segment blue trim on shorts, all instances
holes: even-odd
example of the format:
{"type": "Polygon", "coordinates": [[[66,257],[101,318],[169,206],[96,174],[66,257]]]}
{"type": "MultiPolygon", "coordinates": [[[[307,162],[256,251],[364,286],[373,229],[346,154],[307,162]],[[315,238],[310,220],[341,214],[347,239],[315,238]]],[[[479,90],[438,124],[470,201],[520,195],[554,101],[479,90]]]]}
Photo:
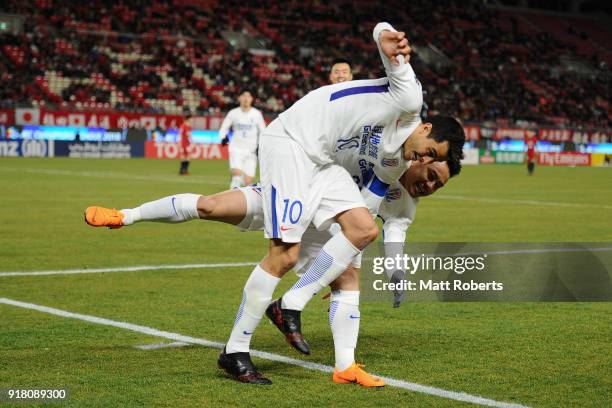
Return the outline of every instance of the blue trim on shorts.
{"type": "Polygon", "coordinates": [[[367,187],[371,192],[380,197],[384,197],[389,186],[390,185],[383,182],[374,175],[371,182],[367,187]]]}
{"type": "Polygon", "coordinates": [[[329,101],[333,101],[347,96],[361,94],[376,93],[380,93],[389,92],[389,83],[385,83],[387,84],[381,85],[361,86],[343,89],[335,92],[331,94],[329,101]]]}
{"type": "Polygon", "coordinates": [[[276,208],[276,190],[274,186],[272,186],[271,193],[272,226],[273,230],[272,232],[273,236],[273,238],[279,238],[278,227],[276,208]]]}

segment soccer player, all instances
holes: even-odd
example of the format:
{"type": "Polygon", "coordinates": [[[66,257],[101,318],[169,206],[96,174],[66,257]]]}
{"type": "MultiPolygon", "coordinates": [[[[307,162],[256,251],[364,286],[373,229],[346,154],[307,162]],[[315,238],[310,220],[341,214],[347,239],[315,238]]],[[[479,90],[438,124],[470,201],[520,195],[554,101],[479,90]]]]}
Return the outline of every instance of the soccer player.
{"type": "Polygon", "coordinates": [[[351,81],[353,78],[350,62],[348,60],[341,58],[333,60],[331,69],[329,75],[329,80],[331,84],[334,84],[347,81],[351,81]]]}
{"type": "Polygon", "coordinates": [[[408,160],[459,160],[465,137],[462,126],[453,118],[440,116],[421,123],[422,88],[406,59],[411,51],[404,33],[396,32],[388,23],[379,23],[372,32],[388,77],[375,80],[348,81],[319,88],[303,97],[268,126],[260,138],[259,149],[264,210],[265,236],[271,241],[268,253],[254,269],[244,287],[243,296],[229,339],[217,362],[229,375],[243,382],[258,384],[272,384],[252,364],[249,352],[251,338],[272,299],[273,292],[283,275],[295,265],[298,259],[302,235],[312,221],[319,230],[333,222],[340,224],[340,230],[322,248],[316,259],[283,299],[281,305],[283,318],[291,313],[299,334],[300,313],[311,298],[337,278],[379,233],[370,213],[376,213],[390,184],[396,182],[406,169],[408,160]],[[364,184],[364,198],[347,171],[336,162],[336,153],[341,146],[355,146],[359,148],[360,158],[379,169],[364,184]]]}
{"type": "Polygon", "coordinates": [[[537,138],[534,132],[530,132],[525,136],[526,152],[526,160],[528,172],[529,176],[533,175],[534,170],[535,166],[536,154],[537,138]]]}
{"type": "MultiPolygon", "coordinates": [[[[177,223],[194,219],[213,220],[236,225],[243,230],[261,230],[263,226],[263,203],[260,186],[254,185],[207,196],[188,194],[178,194],[147,203],[133,209],[116,210],[99,207],[89,207],[86,211],[86,222],[93,226],[104,226],[115,228],[132,225],[137,222],[150,221],[177,223]]],[[[359,262],[354,262],[342,275],[330,284],[331,288],[329,319],[334,340],[335,358],[334,382],[339,383],[353,382],[365,387],[376,387],[384,385],[382,381],[371,376],[355,363],[355,352],[359,328],[359,262]]],[[[384,219],[384,239],[386,256],[395,256],[388,251],[402,251],[408,226],[414,221],[418,197],[430,195],[443,186],[457,169],[451,171],[447,162],[437,162],[426,164],[417,161],[402,176],[399,182],[391,186],[380,208],[380,214],[384,219]]],[[[298,263],[294,270],[301,276],[307,269],[331,235],[330,231],[318,231],[311,227],[304,234],[298,263]]],[[[299,351],[308,354],[306,341],[297,342],[290,336],[286,336],[287,341],[299,351]]],[[[362,170],[358,162],[354,160],[354,164],[349,171],[355,179],[361,178],[362,170]]],[[[289,326],[294,322],[282,320],[274,323],[285,334],[285,326],[289,326]]],[[[388,271],[389,278],[396,282],[404,276],[391,276],[392,271],[388,271]]],[[[396,303],[400,301],[396,292],[396,303]]]]}
{"type": "Polygon", "coordinates": [[[191,137],[192,124],[191,123],[191,115],[187,114],[184,118],[183,122],[179,128],[179,136],[180,150],[181,164],[180,166],[179,175],[189,175],[188,169],[190,164],[189,157],[189,148],[192,142],[191,137]]]}
{"type": "Polygon", "coordinates": [[[250,91],[244,90],[240,92],[238,99],[240,106],[229,111],[224,120],[219,131],[219,135],[222,139],[222,144],[225,145],[229,142],[229,158],[231,175],[230,189],[250,184],[256,174],[257,160],[257,149],[259,136],[265,128],[265,124],[262,113],[257,109],[252,106],[253,100],[253,96],[250,91]],[[232,137],[230,142],[228,136],[228,131],[232,129],[232,137]]]}

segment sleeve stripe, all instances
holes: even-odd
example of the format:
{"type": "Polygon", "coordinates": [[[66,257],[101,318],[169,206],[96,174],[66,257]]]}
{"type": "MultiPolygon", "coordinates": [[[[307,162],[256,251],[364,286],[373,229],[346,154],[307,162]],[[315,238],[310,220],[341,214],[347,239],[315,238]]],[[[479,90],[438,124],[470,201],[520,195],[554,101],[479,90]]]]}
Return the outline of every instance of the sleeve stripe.
{"type": "Polygon", "coordinates": [[[380,93],[389,92],[389,82],[383,85],[361,86],[343,89],[332,93],[329,100],[332,101],[348,96],[352,95],[372,93],[380,93]]]}
{"type": "Polygon", "coordinates": [[[371,181],[367,186],[368,190],[369,190],[376,195],[380,197],[384,197],[389,186],[390,185],[383,182],[374,175],[371,181]]]}

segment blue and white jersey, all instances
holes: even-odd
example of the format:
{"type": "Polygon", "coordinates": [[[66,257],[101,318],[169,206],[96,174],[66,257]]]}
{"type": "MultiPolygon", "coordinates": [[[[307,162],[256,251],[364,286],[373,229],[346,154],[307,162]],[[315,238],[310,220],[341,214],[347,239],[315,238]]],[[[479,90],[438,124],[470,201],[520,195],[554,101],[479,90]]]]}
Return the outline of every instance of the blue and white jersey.
{"type": "Polygon", "coordinates": [[[383,78],[371,80],[348,81],[319,88],[307,94],[287,110],[279,115],[279,119],[289,136],[301,146],[312,161],[321,165],[337,162],[337,153],[350,145],[357,145],[361,156],[366,156],[381,163],[386,162],[390,170],[378,176],[387,184],[396,181],[403,172],[404,161],[402,145],[421,122],[420,113],[423,101],[422,88],[411,67],[407,62],[396,66],[382,53],[379,41],[379,34],[384,30],[396,31],[387,23],[379,23],[375,28],[373,33],[387,76],[383,78]]]}
{"type": "Polygon", "coordinates": [[[380,206],[379,210],[379,214],[383,221],[383,235],[385,243],[390,243],[405,242],[407,230],[414,220],[416,213],[416,208],[419,201],[418,198],[413,198],[398,182],[397,185],[392,185],[388,190],[384,200],[380,206]]]}
{"type": "MultiPolygon", "coordinates": [[[[392,172],[396,171],[396,167],[385,164],[381,161],[374,160],[361,154],[358,148],[351,146],[337,151],[337,163],[346,169],[360,188],[368,207],[372,205],[377,208],[369,208],[373,214],[378,214],[384,221],[383,229],[385,242],[404,242],[409,225],[414,221],[418,199],[411,196],[398,180],[393,182],[388,185],[378,179],[392,172]],[[374,197],[375,201],[369,200],[367,196],[374,197]]],[[[401,174],[408,169],[411,162],[407,162],[406,166],[402,168],[401,174]]]]}
{"type": "Polygon", "coordinates": [[[252,107],[247,111],[243,111],[239,106],[229,111],[224,120],[219,131],[219,135],[222,140],[231,128],[232,132],[232,138],[229,145],[230,149],[237,149],[255,153],[257,148],[259,137],[265,128],[265,124],[262,113],[257,109],[252,107]]]}

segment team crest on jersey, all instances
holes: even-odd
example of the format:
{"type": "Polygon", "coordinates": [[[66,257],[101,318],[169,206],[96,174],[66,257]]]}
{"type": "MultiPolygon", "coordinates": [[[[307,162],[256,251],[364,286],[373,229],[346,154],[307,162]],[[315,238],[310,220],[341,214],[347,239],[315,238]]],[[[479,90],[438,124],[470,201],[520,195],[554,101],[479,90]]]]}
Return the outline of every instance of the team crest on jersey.
{"type": "Polygon", "coordinates": [[[399,165],[399,161],[397,158],[391,159],[387,158],[383,158],[381,161],[382,166],[385,167],[398,167],[399,165]]]}
{"type": "Polygon", "coordinates": [[[359,147],[359,142],[360,136],[359,135],[346,139],[339,139],[337,143],[336,151],[343,150],[345,150],[359,147]]]}
{"type": "Polygon", "coordinates": [[[390,189],[386,192],[385,196],[385,200],[388,202],[399,199],[401,196],[401,190],[398,188],[394,188],[396,189],[390,189]]]}

